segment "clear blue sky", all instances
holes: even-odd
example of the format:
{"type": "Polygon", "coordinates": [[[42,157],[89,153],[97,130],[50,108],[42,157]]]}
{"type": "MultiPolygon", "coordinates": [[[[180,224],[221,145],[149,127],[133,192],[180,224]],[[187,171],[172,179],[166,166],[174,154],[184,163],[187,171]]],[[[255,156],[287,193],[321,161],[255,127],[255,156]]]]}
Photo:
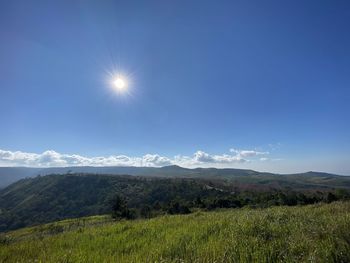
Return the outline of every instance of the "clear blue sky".
{"type": "Polygon", "coordinates": [[[350,1],[163,1],[24,1],[0,1],[0,148],[0,165],[22,165],[21,161],[16,162],[15,150],[39,158],[44,151],[51,150],[56,154],[79,155],[87,158],[125,155],[133,159],[151,154],[169,158],[171,163],[176,163],[174,156],[179,155],[194,159],[192,166],[240,167],[282,172],[317,170],[350,174],[350,1]],[[130,95],[115,94],[109,85],[110,71],[118,71],[128,78],[130,95]]]}

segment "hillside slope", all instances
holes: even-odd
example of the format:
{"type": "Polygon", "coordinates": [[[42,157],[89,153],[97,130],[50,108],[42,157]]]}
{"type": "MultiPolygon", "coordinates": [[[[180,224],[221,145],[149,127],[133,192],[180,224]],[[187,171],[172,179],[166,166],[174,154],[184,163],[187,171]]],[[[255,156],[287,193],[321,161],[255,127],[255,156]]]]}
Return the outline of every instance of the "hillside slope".
{"type": "Polygon", "coordinates": [[[79,174],[69,174],[65,175],[53,175],[41,176],[21,180],[0,191],[0,232],[18,228],[70,218],[111,213],[113,200],[117,195],[126,199],[128,207],[134,210],[136,214],[140,214],[142,209],[152,210],[152,213],[158,214],[167,213],[175,201],[190,209],[201,208],[209,210],[222,207],[260,206],[309,204],[324,201],[330,202],[338,200],[350,199],[350,193],[344,186],[342,190],[333,190],[349,183],[341,181],[349,178],[323,177],[311,175],[307,177],[291,176],[264,176],[258,175],[238,176],[233,180],[220,177],[198,178],[166,178],[113,175],[79,174]],[[338,194],[328,196],[332,192],[338,194]]]}
{"type": "Polygon", "coordinates": [[[51,175],[21,180],[0,191],[0,231],[18,228],[35,224],[45,223],[68,218],[102,214],[111,212],[111,202],[116,195],[122,196],[126,198],[130,207],[137,208],[146,205],[152,205],[156,202],[166,203],[177,198],[189,200],[194,200],[198,195],[205,196],[211,195],[212,196],[220,195],[220,191],[214,189],[206,190],[204,184],[190,179],[186,180],[180,179],[162,179],[128,176],[115,176],[83,174],[77,174],[73,175],[51,175]]]}
{"type": "Polygon", "coordinates": [[[225,210],[214,212],[200,212],[189,215],[164,216],[148,220],[124,221],[114,222],[105,217],[97,217],[64,221],[52,224],[19,230],[0,236],[0,262],[311,262],[350,262],[350,202],[337,202],[331,204],[313,205],[298,207],[277,207],[265,209],[247,209],[225,210]]]}

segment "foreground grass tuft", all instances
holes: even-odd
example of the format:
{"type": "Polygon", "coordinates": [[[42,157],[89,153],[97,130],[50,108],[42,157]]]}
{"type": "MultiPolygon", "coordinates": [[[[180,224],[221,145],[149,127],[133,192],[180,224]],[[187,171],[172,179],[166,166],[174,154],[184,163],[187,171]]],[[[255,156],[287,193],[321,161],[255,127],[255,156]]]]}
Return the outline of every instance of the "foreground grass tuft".
{"type": "Polygon", "coordinates": [[[188,215],[167,216],[146,220],[112,222],[106,217],[93,217],[82,219],[67,220],[37,227],[27,228],[1,235],[0,240],[0,262],[149,262],[306,262],[350,262],[350,202],[337,202],[330,204],[322,204],[299,207],[276,207],[265,209],[248,209],[226,210],[214,212],[199,212],[188,215]]]}

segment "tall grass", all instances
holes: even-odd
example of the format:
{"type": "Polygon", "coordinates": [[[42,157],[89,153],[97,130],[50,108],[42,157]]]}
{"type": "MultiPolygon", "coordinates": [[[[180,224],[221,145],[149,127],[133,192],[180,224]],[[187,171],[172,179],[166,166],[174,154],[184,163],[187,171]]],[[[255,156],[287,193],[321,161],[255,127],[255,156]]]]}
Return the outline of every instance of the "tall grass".
{"type": "Polygon", "coordinates": [[[82,220],[72,220],[40,227],[30,228],[7,233],[7,237],[2,237],[3,242],[0,246],[0,262],[142,262],[298,262],[350,262],[350,202],[337,202],[330,204],[323,204],[300,207],[276,207],[265,209],[247,209],[227,210],[212,212],[198,212],[188,215],[167,216],[146,220],[111,222],[103,218],[95,217],[82,224],[82,220]],[[49,231],[52,226],[58,227],[56,231],[49,231]]]}

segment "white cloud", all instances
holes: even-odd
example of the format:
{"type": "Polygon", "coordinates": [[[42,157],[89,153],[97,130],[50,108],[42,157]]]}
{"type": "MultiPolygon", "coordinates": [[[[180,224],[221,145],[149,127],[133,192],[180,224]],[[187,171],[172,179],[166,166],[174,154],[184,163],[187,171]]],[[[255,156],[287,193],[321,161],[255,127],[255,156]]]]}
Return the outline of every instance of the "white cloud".
{"type": "MultiPolygon", "coordinates": [[[[42,167],[53,167],[76,166],[140,166],[157,167],[175,164],[186,167],[202,166],[229,165],[234,165],[244,163],[248,163],[253,160],[257,156],[270,154],[267,152],[261,152],[250,150],[237,150],[231,149],[229,154],[225,154],[213,155],[200,150],[195,152],[192,156],[177,155],[172,158],[167,157],[156,154],[146,154],[140,157],[131,157],[124,155],[117,155],[90,157],[87,157],[75,154],[62,154],[50,149],[40,154],[17,151],[10,151],[0,150],[0,166],[19,166],[42,167]]],[[[267,160],[267,158],[263,157],[259,160],[267,160]]]]}
{"type": "Polygon", "coordinates": [[[202,162],[207,163],[211,163],[215,161],[213,157],[210,155],[202,151],[197,151],[194,155],[194,160],[200,163],[202,162]]]}
{"type": "Polygon", "coordinates": [[[160,156],[157,154],[147,154],[143,156],[142,161],[143,166],[165,166],[173,164],[171,160],[169,158],[160,156]]]}
{"type": "Polygon", "coordinates": [[[211,155],[205,152],[201,151],[198,151],[194,154],[194,158],[193,158],[196,162],[200,164],[201,163],[241,163],[248,161],[247,160],[238,155],[230,155],[226,154],[218,155],[211,155]]]}
{"type": "Polygon", "coordinates": [[[243,157],[254,157],[260,155],[267,155],[270,153],[268,152],[264,152],[252,150],[244,150],[230,149],[230,152],[235,153],[240,156],[243,157]]]}

